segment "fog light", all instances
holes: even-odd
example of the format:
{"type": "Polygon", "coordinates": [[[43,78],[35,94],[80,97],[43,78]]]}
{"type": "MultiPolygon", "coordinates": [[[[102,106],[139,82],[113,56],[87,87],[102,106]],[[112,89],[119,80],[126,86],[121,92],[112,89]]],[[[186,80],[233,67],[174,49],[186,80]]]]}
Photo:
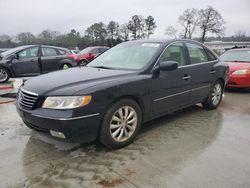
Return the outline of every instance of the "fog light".
{"type": "Polygon", "coordinates": [[[56,131],[52,130],[50,130],[50,134],[55,137],[61,138],[65,139],[66,138],[64,134],[61,132],[56,131]]]}

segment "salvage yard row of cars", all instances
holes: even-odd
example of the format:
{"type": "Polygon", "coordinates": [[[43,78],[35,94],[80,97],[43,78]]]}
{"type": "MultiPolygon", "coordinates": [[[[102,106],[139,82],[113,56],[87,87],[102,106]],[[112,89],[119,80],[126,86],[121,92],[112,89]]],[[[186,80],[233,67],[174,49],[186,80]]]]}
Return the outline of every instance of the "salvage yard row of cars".
{"type": "Polygon", "coordinates": [[[89,47],[81,51],[77,54],[73,54],[76,52],[69,49],[52,46],[40,45],[28,45],[26,46],[22,46],[11,49],[0,53],[0,83],[7,82],[11,76],[12,78],[21,77],[34,76],[62,69],[66,67],[73,67],[79,65],[85,65],[94,59],[94,58],[108,49],[108,47],[97,46],[93,47],[89,47]]]}
{"type": "MultiPolygon", "coordinates": [[[[226,51],[219,59],[216,54],[201,43],[191,40],[142,40],[138,41],[131,41],[122,43],[104,52],[98,50],[99,54],[89,59],[83,56],[68,55],[67,51],[61,48],[56,49],[57,54],[64,50],[67,58],[61,59],[58,68],[71,61],[74,65],[81,64],[85,65],[61,71],[56,71],[27,80],[21,87],[18,92],[16,104],[17,111],[27,126],[36,130],[46,132],[59,139],[81,143],[93,141],[97,139],[107,147],[114,149],[123,147],[131,143],[140,129],[142,123],[198,103],[202,104],[205,109],[216,109],[221,102],[223,93],[225,87],[250,87],[249,49],[235,50],[226,51]]],[[[20,54],[16,53],[10,56],[13,62],[20,60],[20,54]]],[[[38,53],[42,56],[46,53],[42,49],[50,46],[39,46],[38,53]]],[[[86,48],[83,54],[91,55],[93,48],[86,48]]],[[[43,73],[47,70],[42,67],[43,73]]]]}

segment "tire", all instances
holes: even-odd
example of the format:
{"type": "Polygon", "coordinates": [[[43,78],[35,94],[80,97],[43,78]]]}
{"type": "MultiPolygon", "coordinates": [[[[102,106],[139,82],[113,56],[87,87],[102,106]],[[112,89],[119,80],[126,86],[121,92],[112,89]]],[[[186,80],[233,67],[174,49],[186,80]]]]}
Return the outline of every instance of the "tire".
{"type": "Polygon", "coordinates": [[[80,61],[80,65],[82,66],[86,66],[88,63],[88,61],[83,59],[83,60],[80,61]]]}
{"type": "Polygon", "coordinates": [[[206,109],[211,110],[216,109],[219,105],[221,101],[223,93],[223,83],[219,80],[214,83],[212,88],[208,96],[205,101],[202,102],[202,106],[206,109]]]}
{"type": "Polygon", "coordinates": [[[67,69],[71,67],[73,67],[69,64],[65,63],[61,65],[60,69],[62,70],[67,69]]]}
{"type": "Polygon", "coordinates": [[[0,67],[0,83],[4,83],[8,81],[10,77],[10,73],[9,70],[3,67],[0,67]]]}
{"type": "Polygon", "coordinates": [[[99,138],[100,142],[106,146],[111,149],[116,149],[121,148],[131,143],[140,129],[142,121],[142,117],[141,110],[138,104],[134,101],[130,99],[122,99],[111,106],[105,115],[100,129],[99,138]]]}

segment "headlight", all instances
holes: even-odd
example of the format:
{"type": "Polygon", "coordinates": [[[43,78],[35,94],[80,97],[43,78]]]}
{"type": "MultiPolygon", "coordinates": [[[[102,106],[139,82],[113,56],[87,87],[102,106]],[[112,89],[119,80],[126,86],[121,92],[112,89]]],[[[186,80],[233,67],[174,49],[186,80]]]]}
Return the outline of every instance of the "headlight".
{"type": "Polygon", "coordinates": [[[248,70],[249,69],[244,69],[242,70],[238,70],[233,72],[232,74],[235,75],[250,75],[250,69],[248,70]]]}
{"type": "Polygon", "coordinates": [[[89,95],[87,96],[69,96],[47,97],[42,106],[43,108],[58,109],[72,109],[85,106],[89,104],[92,98],[93,97],[89,95]]]}

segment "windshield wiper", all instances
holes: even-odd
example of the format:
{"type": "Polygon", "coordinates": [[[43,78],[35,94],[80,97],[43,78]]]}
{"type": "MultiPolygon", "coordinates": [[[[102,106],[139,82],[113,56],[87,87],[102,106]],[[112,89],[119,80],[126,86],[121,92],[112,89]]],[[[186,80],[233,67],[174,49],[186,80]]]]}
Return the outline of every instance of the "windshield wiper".
{"type": "Polygon", "coordinates": [[[113,69],[111,67],[101,66],[91,66],[94,68],[109,69],[113,69]]]}

